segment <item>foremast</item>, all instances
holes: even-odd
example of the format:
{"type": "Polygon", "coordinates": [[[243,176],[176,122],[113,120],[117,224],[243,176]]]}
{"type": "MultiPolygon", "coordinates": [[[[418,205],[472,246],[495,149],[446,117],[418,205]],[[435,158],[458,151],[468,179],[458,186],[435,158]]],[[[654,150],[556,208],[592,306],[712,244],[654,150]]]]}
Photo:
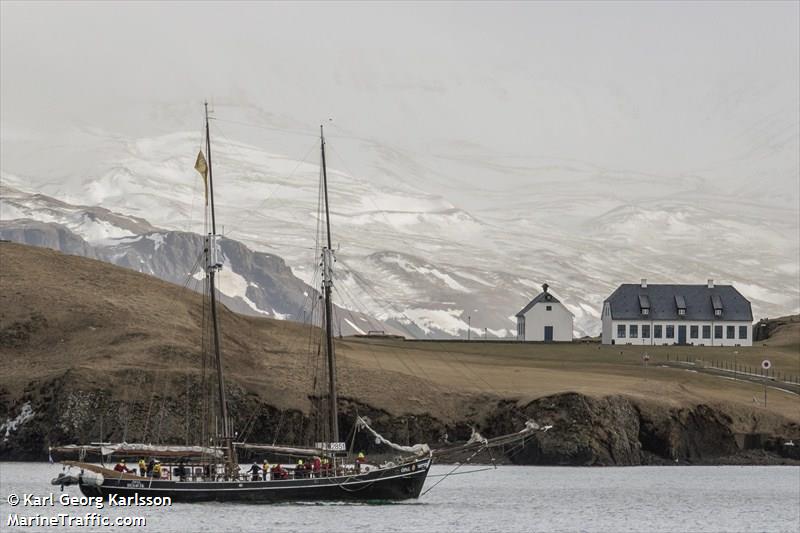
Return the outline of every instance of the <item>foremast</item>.
{"type": "Polygon", "coordinates": [[[338,406],[336,369],[333,336],[333,320],[331,294],[333,283],[333,264],[335,260],[333,254],[331,239],[330,218],[328,196],[325,145],[323,126],[320,124],[321,167],[325,209],[327,241],[327,246],[322,249],[322,284],[325,307],[325,316],[326,350],[328,369],[329,393],[329,420],[330,442],[338,442],[339,438],[338,423],[338,406]]]}
{"type": "Polygon", "coordinates": [[[209,103],[205,102],[206,151],[211,220],[211,233],[207,235],[205,248],[206,264],[206,272],[209,284],[214,351],[217,369],[218,391],[218,400],[220,408],[221,426],[221,433],[220,438],[225,450],[225,478],[231,478],[238,472],[238,463],[233,442],[227,408],[222,357],[220,346],[219,326],[215,282],[215,276],[222,266],[216,259],[216,239],[215,210],[213,188],[213,176],[208,107],[209,103]]]}

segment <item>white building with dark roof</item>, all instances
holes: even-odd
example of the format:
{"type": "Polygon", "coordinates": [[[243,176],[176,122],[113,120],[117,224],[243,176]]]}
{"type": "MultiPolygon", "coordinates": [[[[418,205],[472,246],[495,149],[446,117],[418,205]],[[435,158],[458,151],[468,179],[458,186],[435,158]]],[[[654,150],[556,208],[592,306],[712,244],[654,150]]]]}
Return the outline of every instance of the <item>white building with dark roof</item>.
{"type": "Polygon", "coordinates": [[[543,292],[538,295],[521,310],[516,314],[517,322],[517,339],[528,341],[561,342],[568,342],[573,340],[573,314],[553,295],[549,293],[547,284],[542,284],[543,292]]]}
{"type": "Polygon", "coordinates": [[[711,279],[706,285],[650,285],[643,279],[640,284],[622,284],[604,302],[602,312],[602,344],[624,344],[647,345],[684,344],[714,346],[751,346],[753,317],[750,302],[731,285],[715,285],[711,279]]]}

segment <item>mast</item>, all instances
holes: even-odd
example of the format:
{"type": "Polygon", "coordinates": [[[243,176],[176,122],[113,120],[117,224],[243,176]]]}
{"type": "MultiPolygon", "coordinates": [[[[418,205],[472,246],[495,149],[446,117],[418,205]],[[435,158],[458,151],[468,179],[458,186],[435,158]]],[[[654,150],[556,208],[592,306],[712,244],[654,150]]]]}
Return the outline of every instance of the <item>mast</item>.
{"type": "Polygon", "coordinates": [[[338,423],[337,391],[335,357],[333,342],[333,318],[332,313],[331,290],[333,283],[332,274],[334,258],[332,250],[326,168],[325,145],[323,130],[324,126],[320,125],[321,159],[327,235],[327,247],[323,248],[323,287],[325,306],[326,351],[329,374],[329,398],[330,436],[331,442],[338,442],[339,438],[338,423]]]}
{"type": "Polygon", "coordinates": [[[215,275],[221,266],[216,260],[216,233],[211,148],[208,109],[208,105],[205,101],[206,154],[207,158],[209,191],[211,211],[211,231],[206,240],[207,274],[209,281],[211,300],[211,312],[212,316],[214,349],[217,366],[218,391],[222,429],[222,439],[226,448],[226,475],[234,473],[234,468],[238,468],[233,447],[233,441],[230,429],[226,402],[222,356],[220,348],[219,329],[215,283],[215,275]]]}

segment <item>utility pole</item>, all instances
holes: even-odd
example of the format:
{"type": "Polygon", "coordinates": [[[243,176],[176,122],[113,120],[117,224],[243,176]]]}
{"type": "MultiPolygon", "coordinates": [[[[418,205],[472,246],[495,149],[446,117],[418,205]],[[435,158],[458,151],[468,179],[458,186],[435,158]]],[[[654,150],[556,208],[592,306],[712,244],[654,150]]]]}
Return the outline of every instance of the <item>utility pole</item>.
{"type": "Polygon", "coordinates": [[[468,323],[467,338],[468,342],[470,340],[471,328],[471,316],[468,315],[468,323]]]}

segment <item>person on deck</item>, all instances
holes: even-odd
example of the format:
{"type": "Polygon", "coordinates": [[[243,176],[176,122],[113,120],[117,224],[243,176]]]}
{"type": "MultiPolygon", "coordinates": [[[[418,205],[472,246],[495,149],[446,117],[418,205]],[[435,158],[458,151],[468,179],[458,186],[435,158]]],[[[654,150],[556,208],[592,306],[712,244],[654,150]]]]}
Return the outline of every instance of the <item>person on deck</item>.
{"type": "Polygon", "coordinates": [[[138,462],[139,475],[143,477],[147,476],[146,475],[147,470],[147,466],[145,461],[144,458],[140,458],[138,462]]]}
{"type": "Polygon", "coordinates": [[[261,469],[256,462],[254,462],[251,467],[248,471],[251,475],[251,481],[256,481],[260,480],[260,478],[258,474],[261,470],[261,469]]]}
{"type": "Polygon", "coordinates": [[[131,469],[127,468],[126,463],[124,459],[121,459],[114,468],[115,471],[125,473],[134,473],[135,471],[131,469]]]}
{"type": "Polygon", "coordinates": [[[321,474],[324,476],[330,476],[332,471],[332,466],[328,458],[329,457],[323,457],[321,463],[321,474]]]}
{"type": "Polygon", "coordinates": [[[262,467],[263,477],[265,481],[269,480],[270,470],[271,468],[269,463],[267,459],[265,459],[264,458],[262,467]]]}
{"type": "Polygon", "coordinates": [[[311,470],[313,474],[313,477],[318,477],[320,476],[321,468],[321,458],[317,456],[314,456],[311,466],[311,470]]]}
{"type": "Polygon", "coordinates": [[[364,463],[366,463],[366,458],[364,453],[363,451],[358,453],[355,463],[356,468],[356,472],[359,473],[361,472],[361,468],[364,463]]]}
{"type": "Polygon", "coordinates": [[[161,462],[157,460],[156,459],[154,466],[153,465],[152,477],[155,479],[159,479],[163,476],[161,476],[162,472],[161,462]]]}
{"type": "Polygon", "coordinates": [[[297,464],[295,468],[295,478],[297,479],[304,478],[306,473],[306,465],[305,465],[303,460],[302,459],[298,459],[297,464]]]}
{"type": "Polygon", "coordinates": [[[275,464],[271,469],[271,475],[273,480],[284,480],[289,478],[289,473],[279,464],[275,464]]]}
{"type": "Polygon", "coordinates": [[[147,477],[153,477],[153,473],[155,465],[155,460],[151,458],[147,465],[146,474],[147,477]]]}
{"type": "Polygon", "coordinates": [[[181,461],[178,466],[176,470],[176,474],[178,477],[179,481],[186,481],[187,477],[187,470],[183,462],[181,461]]]}

